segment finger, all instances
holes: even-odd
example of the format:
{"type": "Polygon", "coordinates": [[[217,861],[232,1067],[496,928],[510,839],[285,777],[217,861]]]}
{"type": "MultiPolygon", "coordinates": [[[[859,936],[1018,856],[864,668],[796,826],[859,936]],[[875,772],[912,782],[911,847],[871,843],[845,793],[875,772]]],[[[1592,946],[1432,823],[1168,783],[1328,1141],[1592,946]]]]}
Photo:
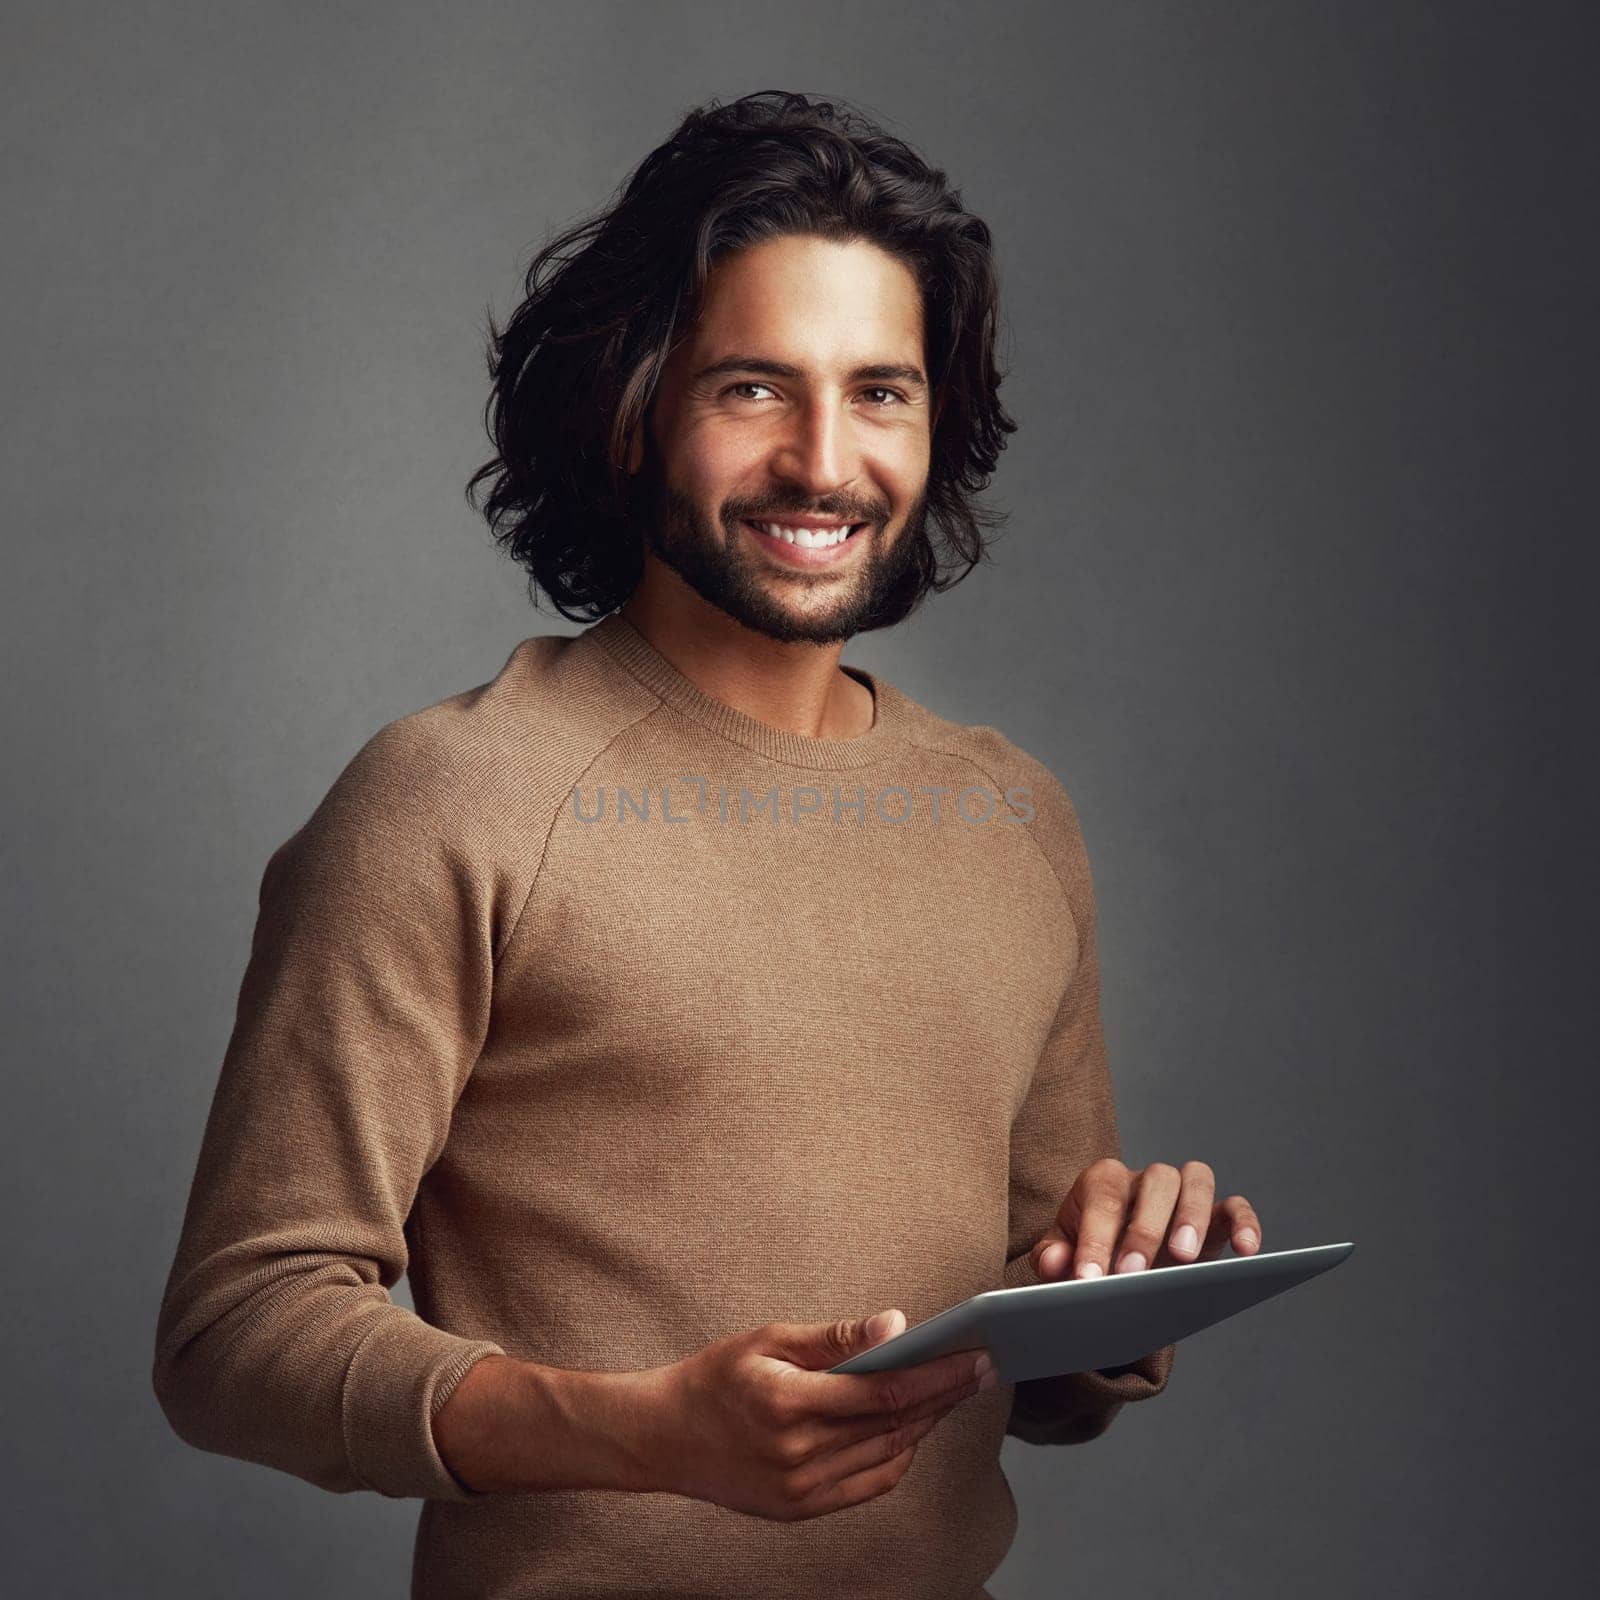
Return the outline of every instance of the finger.
{"type": "Polygon", "coordinates": [[[1213,1257],[1222,1255],[1230,1243],[1239,1255],[1255,1254],[1260,1248],[1262,1230],[1258,1215],[1242,1195],[1230,1195],[1216,1205],[1203,1254],[1213,1257]]]}
{"type": "Polygon", "coordinates": [[[1041,1278],[1057,1278],[1063,1276],[1072,1258],[1073,1248],[1071,1240],[1065,1235],[1060,1227],[1052,1227],[1041,1238],[1030,1253],[1035,1274],[1041,1278]]]}
{"type": "Polygon", "coordinates": [[[1236,1251],[1243,1254],[1254,1253],[1259,1250],[1262,1239],[1262,1226],[1257,1212],[1243,1196],[1231,1195],[1224,1200],[1223,1204],[1232,1220],[1232,1242],[1236,1251]]]}
{"type": "Polygon", "coordinates": [[[792,1369],[789,1376],[799,1387],[793,1405],[796,1413],[833,1417],[877,1417],[909,1410],[927,1399],[938,1399],[978,1377],[977,1362],[988,1354],[979,1348],[956,1352],[909,1367],[873,1373],[839,1374],[792,1369]]]}
{"type": "Polygon", "coordinates": [[[957,1387],[926,1398],[899,1412],[822,1421],[802,1434],[805,1444],[801,1459],[807,1461],[835,1455],[860,1443],[924,1421],[931,1427],[952,1409],[985,1389],[984,1380],[972,1379],[957,1387]]]}
{"type": "Polygon", "coordinates": [[[1111,1157],[1096,1162],[1081,1175],[1074,1187],[1080,1192],[1078,1227],[1073,1256],[1072,1273],[1077,1278],[1102,1276],[1109,1270],[1112,1251],[1121,1232],[1128,1206],[1131,1178],[1125,1164],[1111,1157]]]}
{"type": "Polygon", "coordinates": [[[867,1454],[868,1466],[835,1480],[832,1474],[809,1493],[796,1497],[797,1515],[808,1519],[871,1500],[893,1489],[904,1475],[912,1461],[921,1435],[912,1430],[904,1447],[887,1459],[883,1459],[886,1448],[873,1444],[867,1454]]]}
{"type": "Polygon", "coordinates": [[[840,1450],[826,1452],[807,1462],[800,1472],[797,1486],[803,1495],[823,1490],[830,1484],[842,1485],[852,1476],[896,1458],[919,1443],[942,1419],[944,1411],[899,1424],[853,1443],[840,1450]]]}
{"type": "Polygon", "coordinates": [[[1181,1176],[1177,1168],[1168,1163],[1152,1163],[1140,1171],[1130,1213],[1122,1237],[1117,1246],[1116,1272],[1144,1270],[1157,1258],[1168,1224],[1181,1191],[1181,1176]]]}
{"type": "Polygon", "coordinates": [[[1178,1263],[1190,1262],[1198,1256],[1208,1238],[1213,1219],[1215,1180],[1213,1170],[1204,1162],[1192,1159],[1181,1168],[1182,1188],[1172,1215],[1167,1240],[1167,1250],[1178,1263]]]}
{"type": "Polygon", "coordinates": [[[1087,1170],[1074,1183],[1060,1206],[1056,1221],[1039,1240],[1031,1254],[1036,1275],[1042,1278],[1065,1278],[1072,1264],[1081,1221],[1080,1189],[1087,1174],[1087,1170]]]}

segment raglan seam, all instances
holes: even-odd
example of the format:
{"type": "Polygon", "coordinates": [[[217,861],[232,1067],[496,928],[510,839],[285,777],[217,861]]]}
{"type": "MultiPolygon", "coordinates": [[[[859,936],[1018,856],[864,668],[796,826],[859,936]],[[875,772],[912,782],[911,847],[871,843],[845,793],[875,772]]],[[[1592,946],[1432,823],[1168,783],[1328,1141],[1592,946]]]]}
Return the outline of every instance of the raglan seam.
{"type": "MultiPolygon", "coordinates": [[[[507,935],[493,955],[492,968],[497,971],[516,938],[543,873],[555,827],[560,815],[562,805],[571,791],[570,787],[559,796],[546,825],[539,859],[507,935]]],[[[659,703],[622,726],[599,748],[577,773],[572,788],[581,784],[584,777],[624,734],[646,721],[660,709],[659,703]]]]}
{"type": "MultiPolygon", "coordinates": [[[[1082,932],[1074,906],[1060,874],[1048,853],[1033,833],[1031,824],[1023,823],[1024,830],[1032,846],[1043,859],[1060,894],[1073,929],[1078,948],[1082,950],[1082,932]]],[[[997,788],[1001,787],[993,773],[968,753],[941,745],[919,743],[918,747],[961,760],[975,768],[997,788]]]]}

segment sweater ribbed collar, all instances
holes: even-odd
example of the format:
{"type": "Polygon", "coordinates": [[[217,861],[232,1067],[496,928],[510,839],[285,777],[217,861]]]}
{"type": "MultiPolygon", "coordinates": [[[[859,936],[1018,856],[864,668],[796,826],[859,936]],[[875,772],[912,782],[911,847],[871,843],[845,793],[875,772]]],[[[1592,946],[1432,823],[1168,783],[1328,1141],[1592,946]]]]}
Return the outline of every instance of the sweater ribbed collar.
{"type": "Polygon", "coordinates": [[[820,739],[769,725],[703,692],[645,638],[620,612],[613,612],[581,634],[664,702],[729,741],[771,759],[800,767],[834,770],[862,767],[885,756],[900,738],[906,721],[906,700],[891,684],[859,667],[841,665],[842,669],[871,689],[875,706],[874,722],[866,733],[851,739],[820,739]]]}

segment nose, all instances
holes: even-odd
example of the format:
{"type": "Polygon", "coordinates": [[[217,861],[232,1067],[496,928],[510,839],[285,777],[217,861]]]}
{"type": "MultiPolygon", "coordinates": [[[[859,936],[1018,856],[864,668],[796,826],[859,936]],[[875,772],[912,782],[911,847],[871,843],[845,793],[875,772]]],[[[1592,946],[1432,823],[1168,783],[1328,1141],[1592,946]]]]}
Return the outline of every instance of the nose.
{"type": "Polygon", "coordinates": [[[839,409],[827,396],[817,396],[796,411],[772,458],[773,475],[807,496],[817,500],[835,493],[855,481],[860,472],[860,452],[847,419],[841,416],[839,409]]]}

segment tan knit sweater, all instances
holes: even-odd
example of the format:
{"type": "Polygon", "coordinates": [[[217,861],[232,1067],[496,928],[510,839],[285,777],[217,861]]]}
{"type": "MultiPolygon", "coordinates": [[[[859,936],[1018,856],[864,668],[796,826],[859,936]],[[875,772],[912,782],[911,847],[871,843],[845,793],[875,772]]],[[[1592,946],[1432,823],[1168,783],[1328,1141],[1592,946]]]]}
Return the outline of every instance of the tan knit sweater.
{"type": "Polygon", "coordinates": [[[899,1306],[912,1324],[980,1291],[1037,1281],[1026,1258],[1082,1166],[1120,1149],[1099,1013],[1094,894],[1077,816],[1057,779],[993,728],[943,721],[879,677],[847,668],[875,694],[875,724],[855,740],[821,740],[770,727],[701,692],[616,613],[581,634],[526,639],[492,681],[382,726],[265,869],[254,939],[156,1332],[154,1387],[176,1433],[194,1446],[275,1467],[327,1489],[420,1498],[414,1597],[894,1595],[974,1600],[1012,1542],[1017,1512],[997,1457],[1005,1433],[1039,1444],[1085,1442],[1168,1382],[1173,1346],[1129,1368],[998,1388],[964,1401],[924,1439],[902,1483],[873,1501],[798,1523],[770,1522],[676,1495],[586,1491],[507,1495],[468,1492],[440,1460],[429,1423],[471,1363],[493,1352],[569,1369],[642,1370],[770,1321],[819,1323],[899,1306]],[[408,1272],[416,1315],[387,1293],[408,1272]]]}

